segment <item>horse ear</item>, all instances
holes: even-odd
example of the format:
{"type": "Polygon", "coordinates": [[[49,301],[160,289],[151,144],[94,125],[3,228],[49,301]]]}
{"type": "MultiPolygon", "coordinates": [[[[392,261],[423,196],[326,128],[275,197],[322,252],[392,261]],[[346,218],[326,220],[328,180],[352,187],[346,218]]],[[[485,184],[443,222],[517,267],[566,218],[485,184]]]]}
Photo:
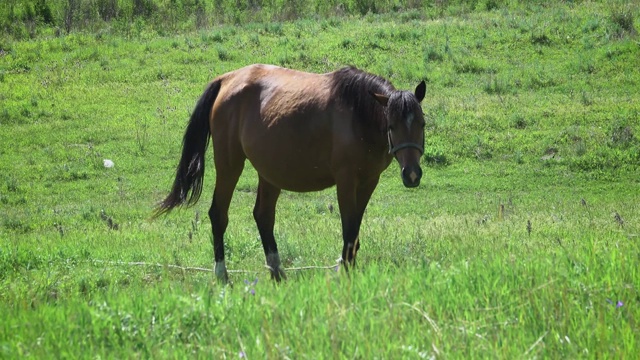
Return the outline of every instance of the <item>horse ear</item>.
{"type": "Polygon", "coordinates": [[[388,96],[376,93],[370,92],[370,93],[376,100],[379,104],[383,106],[387,106],[389,98],[388,96]]]}
{"type": "Polygon", "coordinates": [[[418,101],[419,102],[420,102],[424,99],[426,92],[426,84],[424,80],[418,84],[418,85],[415,90],[415,95],[418,101]]]}

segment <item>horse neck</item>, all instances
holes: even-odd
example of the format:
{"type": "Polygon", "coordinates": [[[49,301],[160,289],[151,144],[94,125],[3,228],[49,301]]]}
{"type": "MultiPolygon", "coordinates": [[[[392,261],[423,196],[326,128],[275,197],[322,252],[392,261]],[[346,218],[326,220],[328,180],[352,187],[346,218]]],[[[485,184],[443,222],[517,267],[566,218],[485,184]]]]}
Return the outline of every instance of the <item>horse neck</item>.
{"type": "Polygon", "coordinates": [[[354,114],[353,121],[356,129],[356,134],[361,136],[369,146],[374,146],[375,149],[388,156],[388,143],[385,128],[386,130],[386,119],[383,109],[378,113],[371,113],[368,118],[364,119],[358,118],[358,114],[354,114]]]}

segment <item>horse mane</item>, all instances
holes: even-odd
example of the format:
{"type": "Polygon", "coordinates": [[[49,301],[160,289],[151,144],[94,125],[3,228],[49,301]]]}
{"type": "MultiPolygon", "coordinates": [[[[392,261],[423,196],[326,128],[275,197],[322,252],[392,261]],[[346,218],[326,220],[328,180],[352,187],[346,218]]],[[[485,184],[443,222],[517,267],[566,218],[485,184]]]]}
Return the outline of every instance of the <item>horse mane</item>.
{"type": "Polygon", "coordinates": [[[379,104],[370,93],[376,93],[390,96],[395,89],[389,81],[381,77],[366,72],[351,66],[347,66],[332,73],[332,97],[341,101],[343,105],[353,109],[355,115],[358,121],[366,122],[373,121],[383,133],[386,127],[386,119],[384,113],[384,107],[379,104]]]}

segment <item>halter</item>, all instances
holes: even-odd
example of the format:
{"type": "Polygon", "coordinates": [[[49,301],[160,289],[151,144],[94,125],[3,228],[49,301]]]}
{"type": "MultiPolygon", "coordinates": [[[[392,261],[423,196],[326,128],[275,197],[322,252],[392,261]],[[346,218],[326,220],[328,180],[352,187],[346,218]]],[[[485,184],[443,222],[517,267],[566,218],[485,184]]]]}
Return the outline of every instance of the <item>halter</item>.
{"type": "Polygon", "coordinates": [[[389,129],[388,128],[387,133],[389,149],[389,154],[391,154],[395,156],[396,152],[402,149],[407,148],[414,148],[418,150],[419,151],[421,156],[423,155],[424,151],[424,145],[421,145],[416,143],[408,142],[400,144],[396,146],[393,146],[393,143],[391,137],[391,130],[389,129]]]}

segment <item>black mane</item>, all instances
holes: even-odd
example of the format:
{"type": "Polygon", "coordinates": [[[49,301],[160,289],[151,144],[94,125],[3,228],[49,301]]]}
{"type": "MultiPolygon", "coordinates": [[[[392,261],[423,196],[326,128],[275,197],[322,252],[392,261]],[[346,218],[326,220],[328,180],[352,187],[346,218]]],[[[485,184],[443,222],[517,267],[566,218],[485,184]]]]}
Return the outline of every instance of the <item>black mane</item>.
{"type": "Polygon", "coordinates": [[[374,98],[370,93],[376,93],[390,96],[396,90],[391,83],[383,78],[363,71],[351,66],[336,71],[332,73],[332,95],[334,99],[339,99],[345,105],[353,109],[355,115],[360,122],[372,121],[378,125],[381,131],[385,131],[386,123],[384,109],[374,98]]]}

